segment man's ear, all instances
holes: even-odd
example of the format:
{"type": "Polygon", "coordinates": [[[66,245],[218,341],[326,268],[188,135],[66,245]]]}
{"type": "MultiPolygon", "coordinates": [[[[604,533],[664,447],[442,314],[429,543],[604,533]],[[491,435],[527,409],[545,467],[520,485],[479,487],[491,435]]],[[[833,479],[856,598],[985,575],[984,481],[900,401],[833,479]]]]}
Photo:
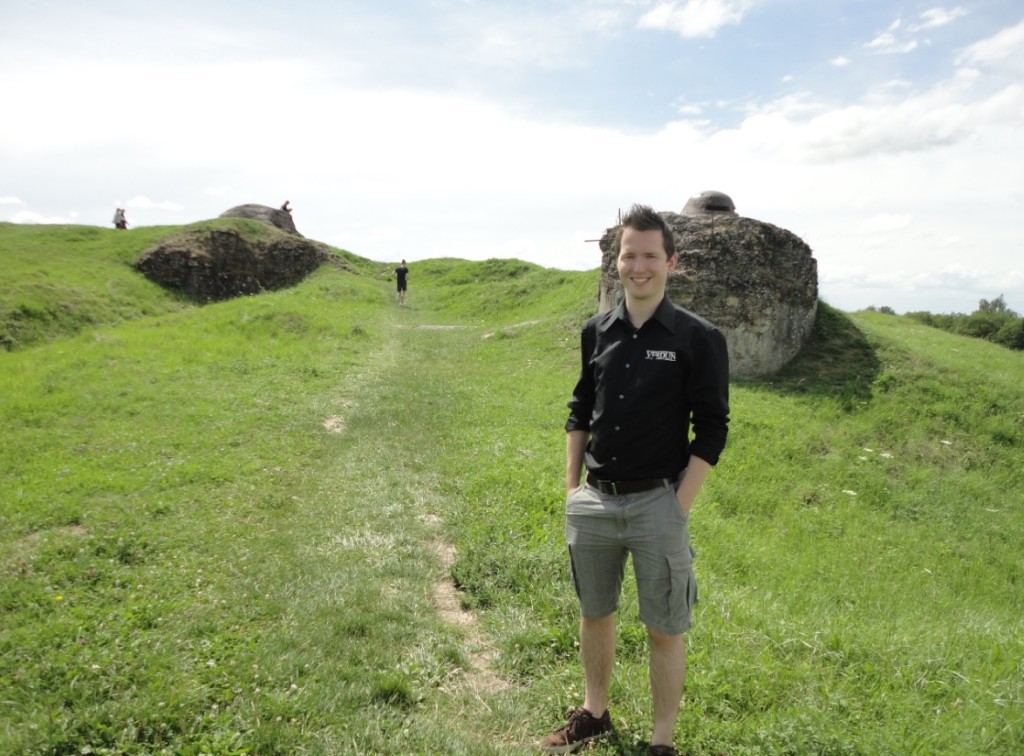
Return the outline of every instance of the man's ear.
{"type": "Polygon", "coordinates": [[[669,273],[675,268],[678,262],[679,258],[679,253],[677,252],[668,258],[668,263],[667,265],[669,273]]]}

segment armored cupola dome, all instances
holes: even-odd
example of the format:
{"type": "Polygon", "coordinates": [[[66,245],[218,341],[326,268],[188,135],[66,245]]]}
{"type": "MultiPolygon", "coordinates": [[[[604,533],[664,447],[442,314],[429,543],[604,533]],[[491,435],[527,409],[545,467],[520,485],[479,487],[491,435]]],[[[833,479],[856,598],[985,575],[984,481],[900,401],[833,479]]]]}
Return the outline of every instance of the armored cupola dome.
{"type": "Polygon", "coordinates": [[[725,193],[717,191],[705,191],[688,199],[682,210],[681,214],[685,216],[698,216],[716,213],[724,213],[735,214],[735,206],[732,199],[725,193]]]}

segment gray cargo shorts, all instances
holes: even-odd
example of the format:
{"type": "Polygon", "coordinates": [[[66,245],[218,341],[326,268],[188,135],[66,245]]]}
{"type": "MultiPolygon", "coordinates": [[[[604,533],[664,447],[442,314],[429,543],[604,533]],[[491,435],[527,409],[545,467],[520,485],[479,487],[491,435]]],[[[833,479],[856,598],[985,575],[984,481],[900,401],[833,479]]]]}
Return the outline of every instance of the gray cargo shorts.
{"type": "Polygon", "coordinates": [[[667,485],[635,494],[620,495],[606,494],[589,485],[582,485],[569,493],[566,502],[566,536],[570,557],[572,579],[584,618],[599,619],[618,610],[627,556],[632,555],[638,595],[640,619],[647,627],[668,635],[680,635],[690,627],[693,607],[697,600],[697,586],[693,571],[694,552],[689,543],[688,523],[678,504],[673,486],[667,485]]]}

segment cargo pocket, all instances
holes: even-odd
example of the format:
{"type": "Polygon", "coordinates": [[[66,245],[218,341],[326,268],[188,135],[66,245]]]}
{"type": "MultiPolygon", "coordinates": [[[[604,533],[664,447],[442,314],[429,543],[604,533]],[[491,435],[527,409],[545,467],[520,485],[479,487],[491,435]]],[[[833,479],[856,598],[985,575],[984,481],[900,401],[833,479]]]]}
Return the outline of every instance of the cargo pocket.
{"type": "Polygon", "coordinates": [[[576,568],[571,546],[568,549],[569,553],[570,575],[572,586],[578,599],[581,598],[579,582],[577,576],[576,568]]]}
{"type": "Polygon", "coordinates": [[[667,557],[670,569],[671,583],[671,593],[669,597],[669,614],[673,628],[680,633],[690,627],[693,608],[697,601],[697,584],[693,571],[692,548],[667,557]]]}

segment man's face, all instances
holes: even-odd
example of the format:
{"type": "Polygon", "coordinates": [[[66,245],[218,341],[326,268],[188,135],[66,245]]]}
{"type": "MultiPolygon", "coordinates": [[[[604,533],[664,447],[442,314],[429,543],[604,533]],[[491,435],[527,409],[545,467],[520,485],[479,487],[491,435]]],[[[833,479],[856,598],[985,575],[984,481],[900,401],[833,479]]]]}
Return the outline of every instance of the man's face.
{"type": "Polygon", "coordinates": [[[662,233],[659,229],[641,231],[627,227],[623,229],[617,264],[618,273],[628,298],[634,300],[663,299],[668,275],[674,268],[678,257],[667,258],[662,233]]]}

